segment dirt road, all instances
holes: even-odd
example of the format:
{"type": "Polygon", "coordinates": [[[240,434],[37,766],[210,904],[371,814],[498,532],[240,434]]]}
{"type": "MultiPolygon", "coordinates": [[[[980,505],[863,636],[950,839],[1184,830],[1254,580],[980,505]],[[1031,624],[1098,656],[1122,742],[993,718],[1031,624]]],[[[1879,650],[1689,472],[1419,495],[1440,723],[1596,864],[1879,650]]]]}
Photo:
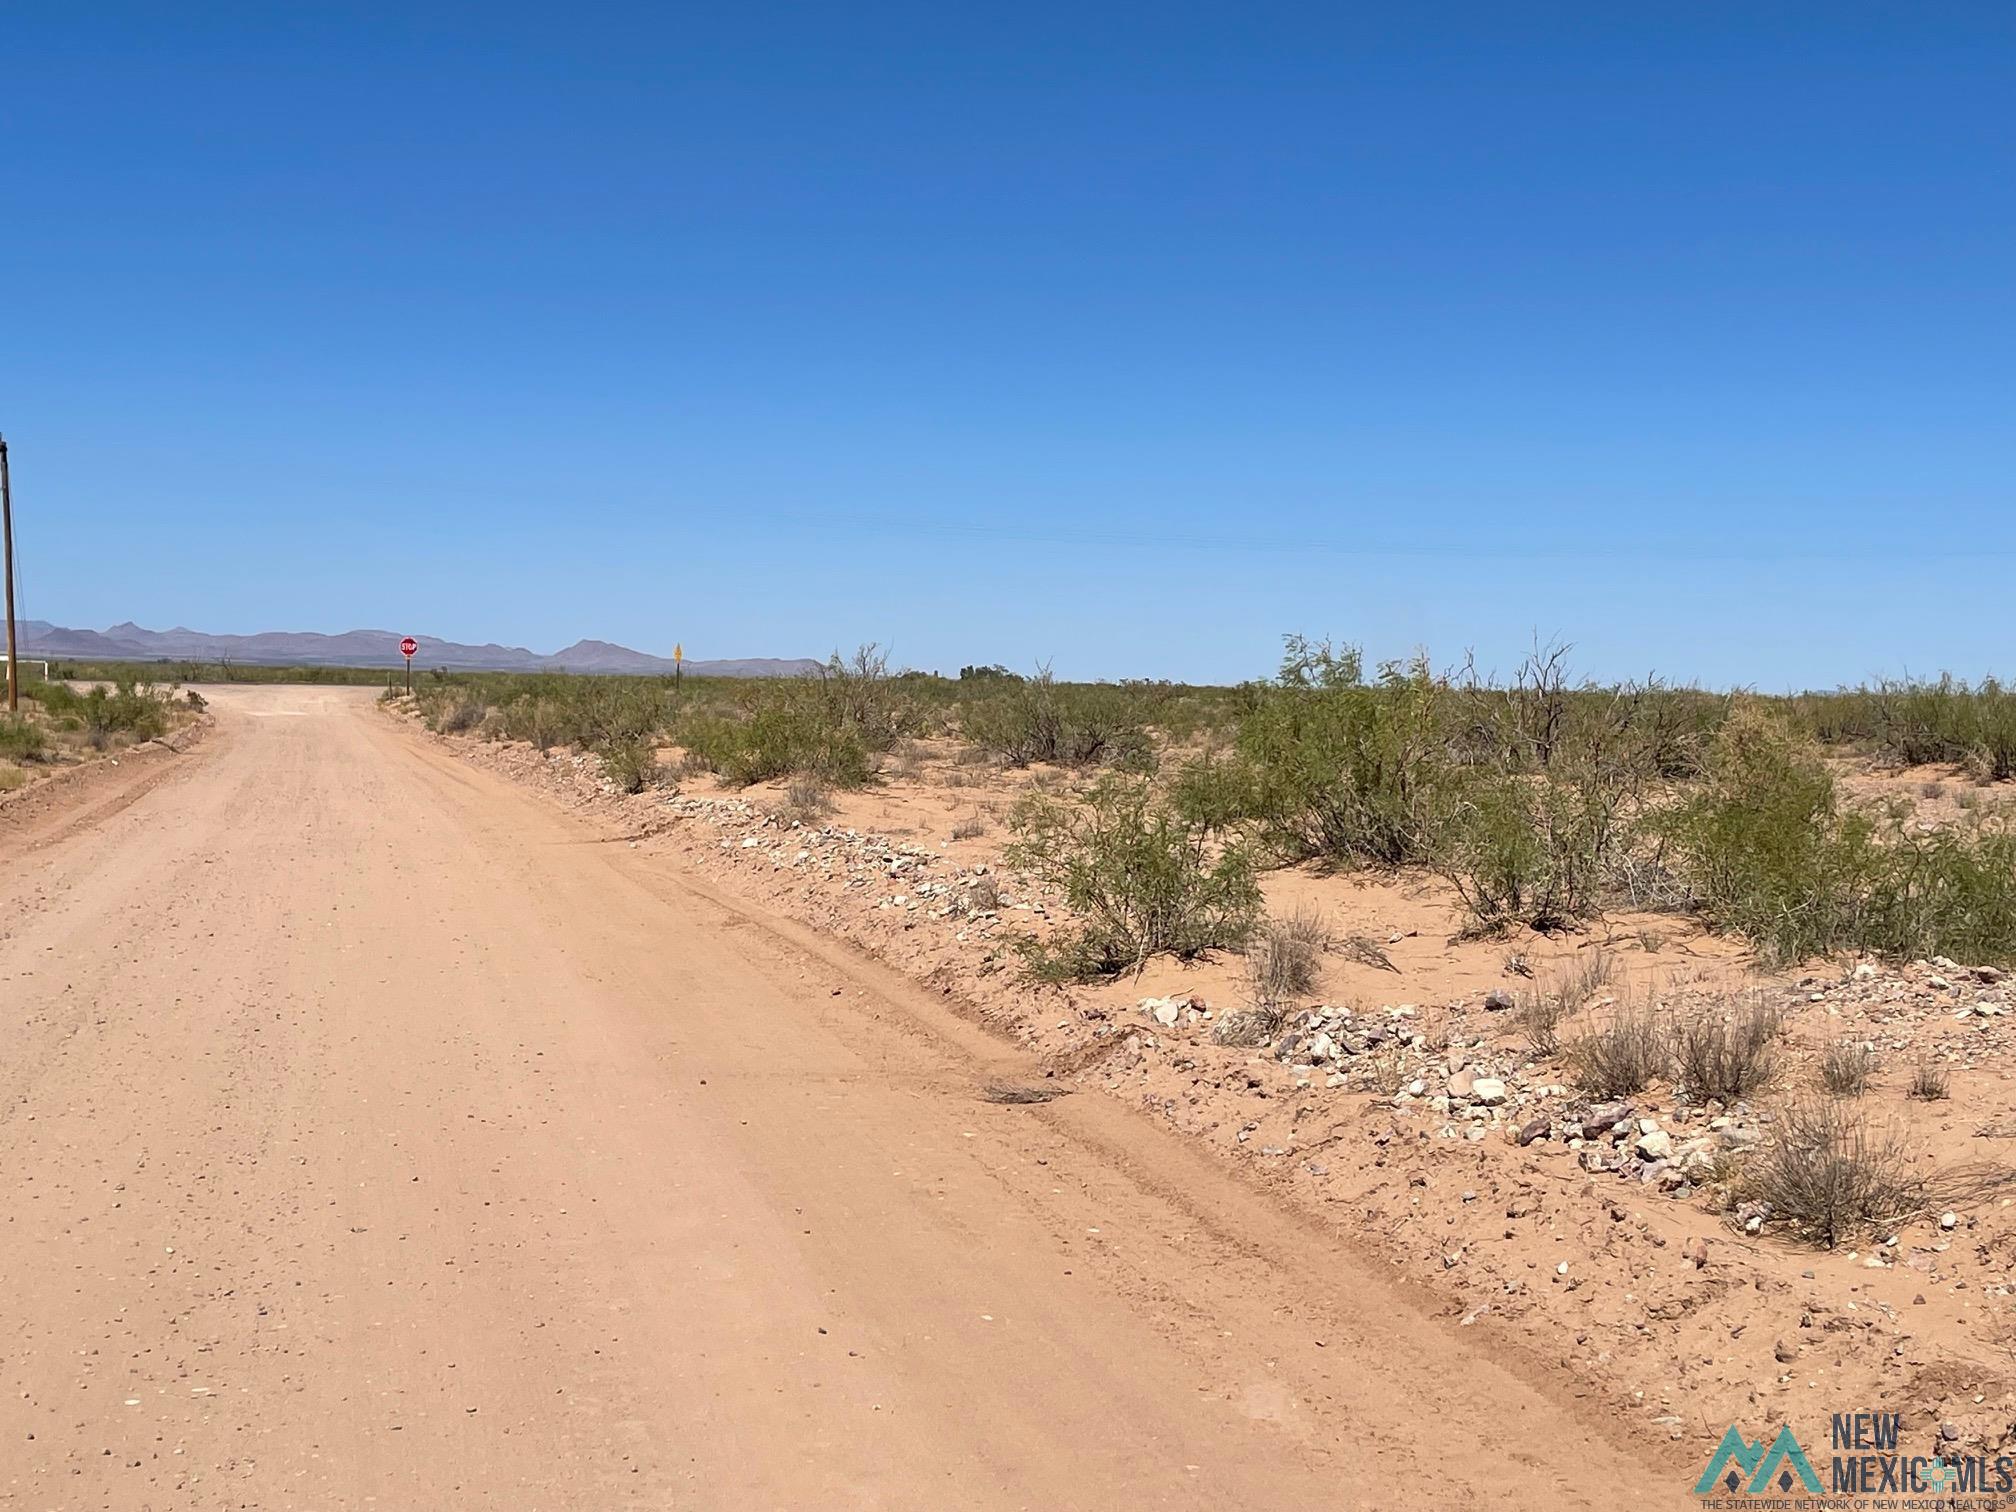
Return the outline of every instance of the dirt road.
{"type": "Polygon", "coordinates": [[[1690,1477],[1551,1373],[1428,1313],[1370,1260],[1291,1218],[1169,1133],[1094,1093],[1033,1107],[984,1102],[982,1088],[1028,1068],[937,1000],[791,925],[750,916],[650,858],[443,754],[349,689],[221,690],[214,736],[127,805],[103,804],[69,829],[0,835],[0,1505],[30,1508],[1056,1508],[1607,1507],[1679,1505],[1690,1477]]]}

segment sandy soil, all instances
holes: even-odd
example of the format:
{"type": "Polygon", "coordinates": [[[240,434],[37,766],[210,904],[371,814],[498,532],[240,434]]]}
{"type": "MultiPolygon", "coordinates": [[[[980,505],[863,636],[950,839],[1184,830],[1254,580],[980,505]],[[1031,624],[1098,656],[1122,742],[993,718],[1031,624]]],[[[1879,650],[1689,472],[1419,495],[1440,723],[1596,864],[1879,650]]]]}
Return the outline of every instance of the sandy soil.
{"type": "Polygon", "coordinates": [[[1515,1338],[1466,1328],[1371,1254],[1257,1189],[1165,1122],[1099,1094],[1003,1106],[985,1089],[1033,1075],[1031,1052],[953,1013],[946,999],[597,821],[586,822],[383,716],[366,690],[220,689],[215,732],[195,756],[8,837],[0,906],[0,1505],[42,1508],[1175,1507],[1386,1506],[1420,1495],[1445,1508],[1676,1506],[1695,1469],[1515,1338]]]}
{"type": "Polygon", "coordinates": [[[2016,1449],[2016,1126],[2009,1102],[2016,981],[1951,963],[1822,963],[1765,973],[1735,943],[1678,914],[1620,916],[1580,936],[1460,941],[1451,898],[1430,881],[1278,873],[1267,881],[1272,906],[1319,906],[1336,932],[1379,941],[1394,969],[1328,955],[1314,999],[1333,1039],[1382,1038],[1376,1048],[1325,1058],[1214,1043],[1215,1022],[1245,1003],[1236,955],[1191,968],[1158,961],[1144,977],[1091,988],[1036,989],[1019,980],[1007,942],[1018,931],[1043,929],[1056,904],[1002,863],[1003,819],[1018,790],[1057,775],[986,772],[930,747],[905,752],[883,785],[837,798],[837,813],[807,826],[775,817],[783,795],[770,786],[727,795],[703,777],[673,793],[614,794],[592,757],[456,738],[426,737],[466,761],[534,788],[632,850],[748,904],[853,943],[936,993],[941,1006],[1021,1046],[1043,1084],[1100,1093],[1184,1136],[1367,1265],[1408,1282],[1414,1307],[1459,1330],[1481,1357],[1535,1364],[1640,1440],[1663,1442],[1698,1470],[1731,1424],[1754,1434],[1782,1421],[1823,1447],[1836,1412],[1897,1412],[1906,1453],[2000,1457],[2016,1449]],[[1611,982],[1588,1013],[1656,991],[1669,1014],[1713,1012],[1760,994],[1787,1023],[1775,1082],[1751,1102],[1701,1105],[1658,1083],[1630,1100],[1630,1117],[1597,1135],[1565,1061],[1534,1057],[1492,994],[1526,989],[1601,948],[1611,956],[1611,982]],[[1878,1139],[1893,1134],[1936,1200],[1916,1216],[1827,1252],[1722,1201],[1714,1170],[1769,1135],[1783,1103],[1813,1094],[1821,1054],[1838,1040],[1866,1046],[1876,1072],[1854,1108],[1878,1139]],[[1950,1098],[1927,1103],[1905,1095],[1920,1062],[1950,1077],[1950,1098]],[[1484,1101],[1462,1090],[1484,1077],[1502,1080],[1503,1100],[1484,1101]],[[998,910],[965,903],[981,882],[999,888],[998,910]],[[1340,1014],[1368,1033],[1337,1033],[1340,1014]]]}

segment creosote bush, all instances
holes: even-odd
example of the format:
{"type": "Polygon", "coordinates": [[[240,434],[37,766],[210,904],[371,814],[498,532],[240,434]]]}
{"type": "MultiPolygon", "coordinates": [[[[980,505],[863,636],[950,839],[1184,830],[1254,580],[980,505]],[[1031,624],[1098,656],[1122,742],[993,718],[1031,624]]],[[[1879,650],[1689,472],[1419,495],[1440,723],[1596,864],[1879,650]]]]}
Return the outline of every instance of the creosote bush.
{"type": "Polygon", "coordinates": [[[1896,957],[1944,954],[1971,961],[2001,963],[2016,958],[2016,832],[1983,818],[1931,831],[1840,806],[1827,769],[1783,719],[1754,706],[1737,711],[1718,733],[1705,786],[1663,817],[1662,822],[1694,887],[1715,921],[1746,933],[1768,957],[1784,962],[1851,948],[1896,957]]]}
{"type": "Polygon", "coordinates": [[[641,737],[619,739],[604,747],[599,753],[604,775],[621,793],[632,794],[642,791],[656,781],[658,774],[654,747],[649,740],[641,737]]]}
{"type": "Polygon", "coordinates": [[[1016,767],[1038,762],[1075,766],[1131,763],[1148,754],[1149,740],[1138,700],[1119,686],[1058,684],[1047,665],[1026,679],[1004,675],[984,680],[994,691],[967,704],[959,726],[973,746],[1016,767]]]}
{"type": "Polygon", "coordinates": [[[1260,923],[1261,897],[1249,856],[1239,847],[1214,850],[1201,828],[1156,799],[1146,781],[1108,775],[1097,782],[1080,803],[1038,793],[1023,801],[1012,819],[1017,838],[1009,849],[1010,862],[1059,890],[1076,919],[1046,941],[1024,940],[1020,947],[1030,974],[1043,981],[1086,980],[1138,969],[1158,953],[1191,960],[1211,950],[1243,946],[1260,923]]]}

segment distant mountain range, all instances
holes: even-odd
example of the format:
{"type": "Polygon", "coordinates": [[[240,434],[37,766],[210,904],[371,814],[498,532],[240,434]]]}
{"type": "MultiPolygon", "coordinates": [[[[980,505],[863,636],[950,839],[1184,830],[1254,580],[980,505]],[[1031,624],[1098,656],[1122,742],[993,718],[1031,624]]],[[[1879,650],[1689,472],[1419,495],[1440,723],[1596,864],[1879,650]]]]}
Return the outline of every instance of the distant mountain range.
{"type": "MultiPolygon", "coordinates": [[[[180,660],[229,661],[266,665],[335,666],[398,666],[400,633],[366,629],[330,634],[278,631],[247,635],[213,635],[179,627],[165,631],[148,630],[129,622],[100,631],[68,628],[30,619],[21,623],[21,655],[32,657],[132,661],[180,660]]],[[[670,674],[675,661],[604,641],[584,639],[550,655],[496,644],[469,645],[418,634],[415,666],[488,671],[560,671],[589,674],[670,674]]],[[[686,660],[684,670],[694,676],[775,677],[801,675],[822,665],[811,658],[752,658],[720,660],[686,660]]]]}

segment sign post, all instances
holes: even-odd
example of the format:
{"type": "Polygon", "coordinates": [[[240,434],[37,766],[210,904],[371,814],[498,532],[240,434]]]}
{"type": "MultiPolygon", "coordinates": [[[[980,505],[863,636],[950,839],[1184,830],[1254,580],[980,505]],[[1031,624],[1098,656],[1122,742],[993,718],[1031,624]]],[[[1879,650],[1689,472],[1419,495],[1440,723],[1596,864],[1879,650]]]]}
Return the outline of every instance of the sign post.
{"type": "Polygon", "coordinates": [[[412,660],[418,650],[418,643],[412,636],[405,636],[400,643],[400,650],[406,661],[406,692],[410,695],[412,691],[412,660]]]}
{"type": "Polygon", "coordinates": [[[6,636],[6,691],[8,712],[17,712],[19,705],[19,667],[17,655],[14,586],[14,560],[11,515],[11,491],[8,478],[7,447],[4,438],[0,438],[0,543],[0,551],[4,551],[6,636]]]}

